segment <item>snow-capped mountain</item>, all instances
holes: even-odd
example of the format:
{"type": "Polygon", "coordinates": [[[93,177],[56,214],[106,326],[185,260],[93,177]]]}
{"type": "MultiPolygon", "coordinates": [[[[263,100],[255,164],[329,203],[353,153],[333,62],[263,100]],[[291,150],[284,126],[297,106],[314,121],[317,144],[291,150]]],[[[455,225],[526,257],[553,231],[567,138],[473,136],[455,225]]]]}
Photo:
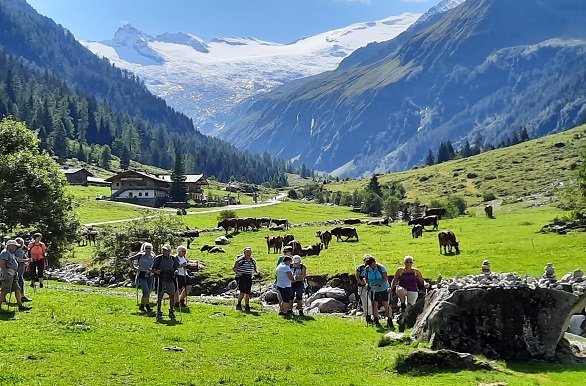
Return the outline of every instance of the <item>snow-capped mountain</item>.
{"type": "Polygon", "coordinates": [[[235,119],[234,109],[240,102],[290,81],[335,69],[341,60],[358,48],[373,42],[390,40],[404,31],[417,20],[420,14],[406,13],[377,21],[353,24],[347,27],[300,39],[290,44],[282,44],[264,41],[253,38],[216,38],[206,42],[196,36],[185,33],[166,33],[154,37],[140,31],[128,24],[121,26],[111,40],[99,42],[83,41],[86,47],[99,56],[106,57],[117,66],[127,69],[141,77],[152,92],[165,99],[173,107],[192,117],[197,127],[204,133],[216,133],[223,128],[225,120],[235,119]]]}

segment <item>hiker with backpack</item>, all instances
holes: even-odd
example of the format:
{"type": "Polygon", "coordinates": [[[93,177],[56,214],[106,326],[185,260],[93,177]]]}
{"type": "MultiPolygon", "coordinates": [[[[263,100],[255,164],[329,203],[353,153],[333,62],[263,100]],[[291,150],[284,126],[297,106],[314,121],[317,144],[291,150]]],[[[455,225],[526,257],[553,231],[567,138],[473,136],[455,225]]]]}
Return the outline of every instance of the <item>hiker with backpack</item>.
{"type": "Polygon", "coordinates": [[[293,247],[291,246],[285,246],[283,249],[283,255],[278,258],[277,262],[277,266],[282,263],[283,260],[286,256],[293,257],[293,247]]]}
{"type": "Polygon", "coordinates": [[[302,300],[305,289],[306,267],[301,261],[301,257],[299,255],[295,255],[292,259],[292,263],[290,267],[291,271],[293,275],[293,280],[291,284],[293,295],[293,299],[297,306],[298,311],[300,316],[304,316],[303,307],[303,300],[302,300]]]}
{"type": "Polygon", "coordinates": [[[369,257],[373,257],[369,254],[365,254],[363,257],[363,263],[356,267],[356,271],[355,276],[357,284],[358,296],[360,300],[361,309],[365,313],[367,320],[372,314],[372,305],[369,299],[369,291],[367,286],[366,275],[366,270],[367,268],[366,261],[369,257]]]}
{"type": "Polygon", "coordinates": [[[6,295],[14,292],[17,302],[19,311],[26,311],[31,309],[31,307],[25,306],[22,301],[21,294],[21,290],[18,284],[18,263],[15,256],[15,252],[20,245],[14,240],[10,239],[5,244],[5,248],[0,253],[0,282],[1,286],[0,293],[0,305],[6,301],[6,295]]]}
{"type": "Polygon", "coordinates": [[[426,284],[420,271],[413,267],[414,259],[412,256],[404,256],[404,267],[399,267],[394,276],[391,285],[391,289],[395,291],[400,301],[400,307],[403,313],[408,305],[412,305],[416,303],[419,295],[419,287],[425,287],[426,284]]]}
{"type": "Polygon", "coordinates": [[[282,262],[277,267],[275,271],[276,273],[276,288],[280,295],[280,306],[279,315],[286,316],[292,315],[293,313],[292,309],[293,297],[292,283],[295,279],[291,270],[292,257],[288,256],[285,256],[282,262]]]}
{"type": "Polygon", "coordinates": [[[31,282],[31,287],[35,287],[35,281],[39,281],[39,287],[43,288],[44,271],[48,264],[46,249],[46,245],[42,241],[42,233],[35,233],[33,236],[33,241],[27,245],[29,256],[32,260],[30,264],[31,264],[31,273],[32,277],[31,282]]]}
{"type": "Polygon", "coordinates": [[[127,262],[130,267],[136,271],[135,281],[135,285],[142,290],[142,294],[139,311],[151,313],[152,311],[150,304],[150,297],[153,287],[153,275],[151,271],[155,256],[153,251],[153,247],[151,243],[143,243],[139,253],[128,258],[127,262]],[[136,260],[137,265],[133,264],[136,260]]]}
{"type": "Polygon", "coordinates": [[[26,264],[30,263],[31,260],[28,256],[25,250],[25,242],[23,238],[17,237],[15,240],[19,245],[14,254],[18,264],[18,270],[17,268],[18,278],[18,284],[20,288],[21,292],[21,298],[23,302],[28,302],[33,301],[29,298],[25,296],[25,291],[24,275],[26,267],[26,264]]]}
{"type": "Polygon", "coordinates": [[[187,267],[188,263],[186,257],[187,248],[182,245],[177,248],[177,258],[179,266],[177,272],[177,278],[178,290],[177,290],[175,307],[187,307],[186,301],[187,297],[191,291],[192,287],[189,275],[188,276],[187,267]]]}
{"type": "Polygon", "coordinates": [[[367,265],[366,274],[366,280],[368,285],[373,293],[372,309],[373,321],[377,326],[380,326],[379,317],[379,305],[383,304],[387,318],[387,326],[394,330],[394,326],[392,318],[392,311],[389,305],[389,292],[390,288],[387,271],[384,265],[377,263],[374,257],[371,256],[366,259],[365,264],[367,265]]]}
{"type": "Polygon", "coordinates": [[[164,245],[162,248],[162,253],[154,258],[153,264],[150,270],[158,277],[157,292],[157,311],[156,316],[157,320],[162,319],[162,313],[161,308],[164,295],[166,292],[169,297],[169,318],[175,319],[174,307],[175,303],[175,295],[177,291],[176,279],[175,277],[179,264],[176,256],[171,256],[171,251],[172,249],[170,245],[164,245]]]}
{"type": "Polygon", "coordinates": [[[242,310],[242,300],[244,300],[246,313],[250,311],[250,296],[252,288],[253,275],[259,273],[255,259],[252,256],[252,247],[247,247],[243,249],[243,254],[238,256],[234,264],[233,269],[238,283],[239,293],[236,309],[238,310],[242,310]]]}

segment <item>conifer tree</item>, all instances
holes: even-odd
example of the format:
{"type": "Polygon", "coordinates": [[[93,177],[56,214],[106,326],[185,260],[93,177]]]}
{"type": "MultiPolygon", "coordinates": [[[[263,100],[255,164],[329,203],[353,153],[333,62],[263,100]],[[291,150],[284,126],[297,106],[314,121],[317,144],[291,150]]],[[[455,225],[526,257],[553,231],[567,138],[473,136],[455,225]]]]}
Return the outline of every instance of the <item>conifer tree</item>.
{"type": "Polygon", "coordinates": [[[177,202],[187,202],[187,190],[185,184],[186,177],[185,172],[185,168],[184,164],[183,155],[180,151],[176,151],[175,156],[175,163],[173,171],[171,177],[172,182],[169,191],[170,201],[177,202]]]}

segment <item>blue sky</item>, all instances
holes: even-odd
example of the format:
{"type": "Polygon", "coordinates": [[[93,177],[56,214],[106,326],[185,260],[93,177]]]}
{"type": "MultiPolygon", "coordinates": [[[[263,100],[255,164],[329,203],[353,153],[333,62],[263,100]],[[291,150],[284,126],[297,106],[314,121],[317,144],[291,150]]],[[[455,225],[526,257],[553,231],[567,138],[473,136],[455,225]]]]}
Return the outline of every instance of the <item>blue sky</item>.
{"type": "Polygon", "coordinates": [[[196,35],[206,40],[216,37],[252,36],[264,40],[287,43],[302,37],[345,26],[354,22],[371,21],[406,12],[424,12],[440,0],[82,0],[27,0],[31,5],[42,14],[51,18],[71,31],[80,40],[109,40],[121,23],[129,22],[137,28],[151,35],[155,35],[165,32],[184,32],[196,35]]]}

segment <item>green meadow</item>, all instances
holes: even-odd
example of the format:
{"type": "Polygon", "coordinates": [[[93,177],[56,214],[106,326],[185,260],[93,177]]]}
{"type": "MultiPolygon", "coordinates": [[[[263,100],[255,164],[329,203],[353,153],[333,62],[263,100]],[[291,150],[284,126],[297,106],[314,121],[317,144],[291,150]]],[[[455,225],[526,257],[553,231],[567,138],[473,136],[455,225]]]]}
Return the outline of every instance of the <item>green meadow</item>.
{"type": "Polygon", "coordinates": [[[294,317],[287,320],[255,304],[251,313],[244,314],[222,304],[194,303],[173,323],[167,318],[160,324],[155,323],[154,318],[138,313],[134,297],[109,294],[105,291],[94,293],[58,289],[56,283],[50,282],[48,287],[34,294],[34,309],[26,313],[0,312],[0,318],[3,329],[0,354],[0,384],[7,385],[320,385],[477,385],[481,383],[503,382],[508,385],[580,385],[584,378],[584,366],[541,363],[497,363],[498,371],[437,372],[418,376],[397,374],[392,368],[397,356],[414,350],[417,344],[377,347],[384,331],[369,327],[358,319],[327,316],[294,317]],[[184,351],[166,351],[165,347],[179,347],[184,351]]]}

